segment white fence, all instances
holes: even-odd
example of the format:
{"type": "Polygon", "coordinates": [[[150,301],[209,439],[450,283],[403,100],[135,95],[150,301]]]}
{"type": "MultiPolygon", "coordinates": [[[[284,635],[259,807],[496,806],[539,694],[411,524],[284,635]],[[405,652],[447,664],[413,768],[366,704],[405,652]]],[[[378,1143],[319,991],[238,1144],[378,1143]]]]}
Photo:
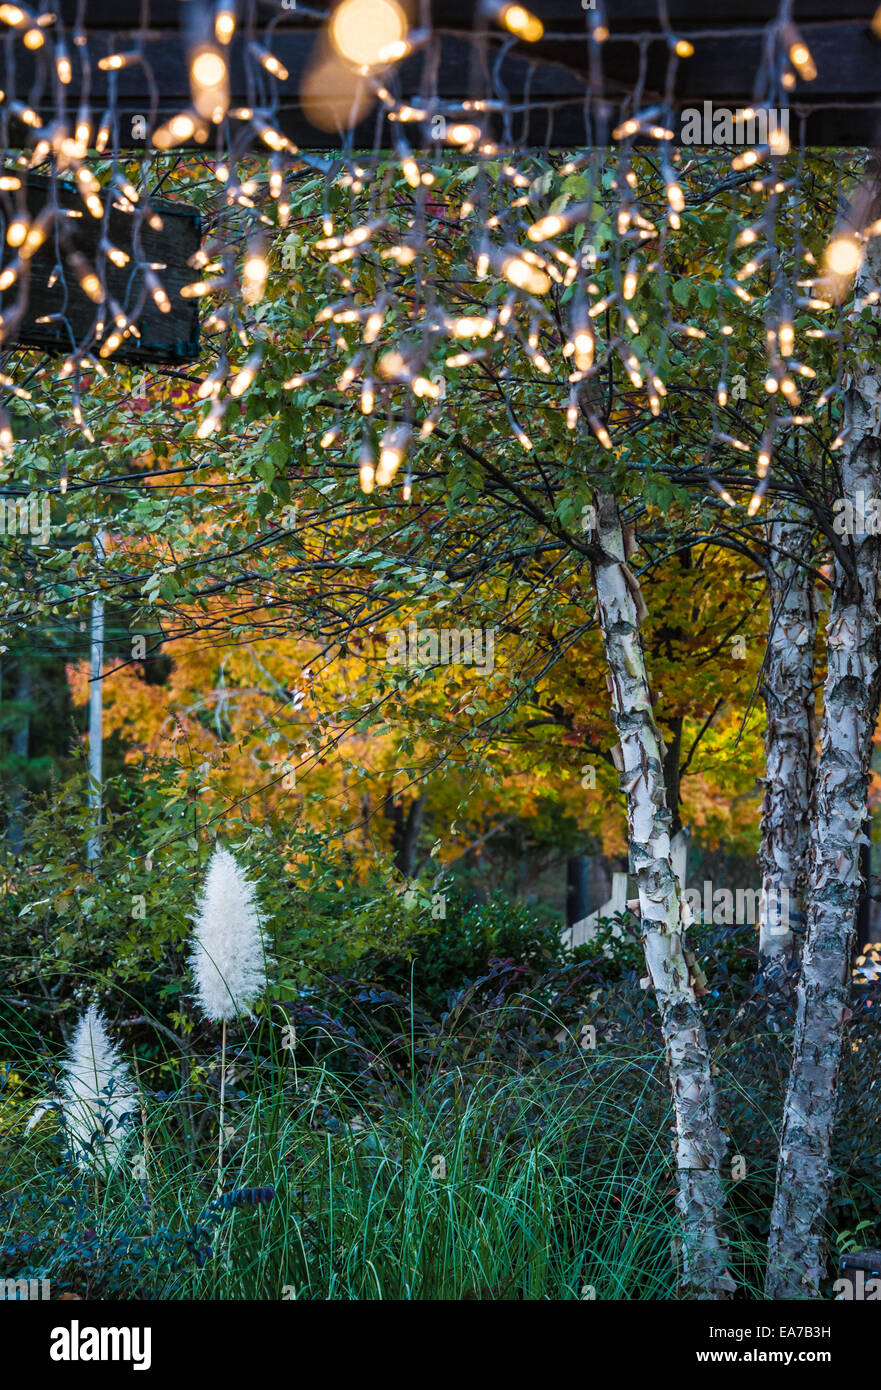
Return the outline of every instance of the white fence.
{"type": "MultiPolygon", "coordinates": [[[[627,906],[629,875],[624,873],[615,873],[612,880],[612,896],[599,910],[562,931],[563,943],[574,947],[591,941],[595,937],[600,918],[622,918],[627,906]]],[[[685,890],[688,853],[688,832],[682,829],[671,840],[671,857],[674,870],[683,891],[685,890]]],[[[624,935],[622,923],[618,919],[612,929],[612,934],[620,938],[624,935]]],[[[631,899],[636,896],[635,889],[631,899]]]]}

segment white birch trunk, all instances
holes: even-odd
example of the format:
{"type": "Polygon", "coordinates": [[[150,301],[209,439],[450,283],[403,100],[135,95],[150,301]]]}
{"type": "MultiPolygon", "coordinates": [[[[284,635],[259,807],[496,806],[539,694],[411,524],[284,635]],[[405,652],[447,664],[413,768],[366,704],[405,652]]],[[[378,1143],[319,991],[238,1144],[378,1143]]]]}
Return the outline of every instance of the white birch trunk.
{"type": "MultiPolygon", "coordinates": [[[[771,1298],[817,1298],[825,1271],[825,1228],[831,1180],[830,1155],[850,986],[850,974],[861,885],[860,850],[865,831],[868,768],[878,703],[881,624],[878,587],[881,537],[857,534],[847,543],[854,571],[850,575],[835,558],[827,637],[827,673],[821,741],[815,787],[816,806],[810,856],[807,927],[791,1066],[783,1118],[775,1197],[771,1218],[766,1293],[771,1298]]],[[[860,490],[866,499],[881,497],[881,378],[877,347],[855,361],[847,392],[847,416],[852,430],[839,454],[843,496],[855,506],[860,490]]],[[[881,283],[881,237],[868,242],[866,258],[854,289],[858,298],[881,283]]]]}
{"type": "Polygon", "coordinates": [[[622,788],[626,795],[631,874],[637,882],[648,975],[657,995],[666,1046],[675,1117],[678,1182],[677,1205],[682,1219],[684,1283],[700,1298],[723,1298],[736,1288],[726,1266],[726,1243],[720,1231],[725,1196],[720,1171],[726,1145],[716,1114],[710,1057],[699,1006],[684,945],[684,933],[689,914],[671,860],[670,821],[663,776],[663,744],[653,713],[639,622],[643,607],[637,584],[627,567],[617,502],[612,495],[597,495],[596,537],[606,557],[593,567],[597,605],[608,665],[614,718],[621,739],[619,764],[622,788]]]}
{"type": "Polygon", "coordinates": [[[765,748],[766,765],[760,860],[762,871],[762,900],[759,948],[762,961],[770,969],[792,958],[794,948],[793,921],[803,922],[803,904],[809,841],[809,809],[815,761],[816,716],[813,686],[817,620],[817,607],[812,573],[794,557],[810,560],[811,534],[806,513],[791,511],[770,522],[768,530],[770,574],[769,583],[770,626],[763,691],[766,713],[765,748]]]}

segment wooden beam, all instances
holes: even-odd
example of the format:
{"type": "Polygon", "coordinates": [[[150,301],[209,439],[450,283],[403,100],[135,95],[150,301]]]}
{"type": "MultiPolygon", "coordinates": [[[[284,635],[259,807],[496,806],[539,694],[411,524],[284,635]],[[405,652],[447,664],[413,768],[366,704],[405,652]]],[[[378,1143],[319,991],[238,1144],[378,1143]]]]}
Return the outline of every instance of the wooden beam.
{"type": "MultiPolygon", "coordinates": [[[[805,111],[807,144],[860,146],[881,140],[881,43],[870,27],[878,0],[794,0],[794,18],[814,54],[819,76],[810,84],[799,82],[788,100],[793,112],[805,111]]],[[[588,15],[575,0],[531,0],[546,28],[545,38],[537,45],[513,43],[497,73],[513,105],[528,97],[537,105],[522,119],[522,140],[535,145],[585,143],[583,107],[588,76],[588,15]],[[550,120],[541,96],[558,100],[550,120]]],[[[673,31],[691,36],[696,53],[679,64],[675,92],[676,105],[750,103],[761,58],[766,24],[778,14],[774,0],[672,0],[668,4],[673,31]]],[[[260,6],[260,18],[273,19],[272,47],[291,77],[277,86],[246,72],[244,39],[237,35],[229,49],[232,107],[277,103],[279,128],[302,149],[338,149],[339,135],[316,129],[305,116],[299,96],[320,28],[313,15],[272,5],[260,6]]],[[[600,48],[604,92],[592,94],[609,100],[609,122],[615,124],[640,70],[636,36],[659,35],[648,42],[644,105],[663,94],[669,49],[658,22],[658,0],[616,0],[604,6],[612,37],[600,48]]],[[[443,42],[437,85],[442,100],[452,103],[475,95],[475,42],[486,47],[493,63],[509,36],[471,0],[433,0],[432,17],[443,42]]],[[[191,105],[185,48],[178,25],[188,8],[173,0],[150,0],[144,55],[152,73],[159,117],[163,119],[191,105]]],[[[95,60],[132,40],[124,31],[137,28],[138,8],[101,0],[87,0],[85,28],[92,57],[90,100],[98,115],[108,100],[110,75],[97,68],[95,60]]],[[[122,145],[137,147],[136,131],[152,109],[145,69],[136,64],[115,74],[122,145]]],[[[49,95],[55,90],[43,51],[30,53],[16,45],[15,91],[32,99],[45,120],[50,114],[49,95]]],[[[395,69],[395,83],[403,96],[419,95],[424,57],[418,53],[395,69]]],[[[372,147],[377,136],[373,112],[355,131],[355,147],[372,147]]],[[[79,103],[77,63],[66,95],[72,112],[79,103]]],[[[80,0],[61,0],[61,18],[72,24],[80,0]]],[[[385,127],[382,140],[389,145],[395,130],[385,127]]]]}

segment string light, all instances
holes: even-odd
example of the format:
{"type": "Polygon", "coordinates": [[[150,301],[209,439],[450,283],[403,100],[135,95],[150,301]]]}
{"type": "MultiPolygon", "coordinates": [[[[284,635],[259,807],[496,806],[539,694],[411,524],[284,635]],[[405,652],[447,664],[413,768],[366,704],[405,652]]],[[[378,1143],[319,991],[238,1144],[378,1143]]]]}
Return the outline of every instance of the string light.
{"type": "Polygon", "coordinates": [[[813,81],[817,75],[817,69],[809,49],[807,45],[792,25],[788,23],[785,27],[789,59],[801,79],[808,82],[813,81]]]}
{"type": "Polygon", "coordinates": [[[236,374],[230,384],[230,395],[235,398],[242,396],[254,381],[262,358],[262,350],[257,350],[249,358],[244,365],[236,374]]]}
{"type": "Polygon", "coordinates": [[[396,0],[342,0],[333,13],[329,28],[330,40],[335,50],[344,61],[359,69],[366,70],[391,60],[396,56],[404,56],[407,21],[403,10],[396,0]]]}
{"type": "Polygon", "coordinates": [[[228,45],[232,39],[236,29],[236,22],[235,5],[226,0],[222,0],[217,6],[214,24],[214,31],[218,42],[224,45],[228,45]]]}
{"type": "Polygon", "coordinates": [[[544,294],[550,289],[551,281],[547,273],[531,264],[522,256],[509,256],[502,262],[501,271],[509,281],[519,288],[534,294],[544,294]]]}
{"type": "Polygon", "coordinates": [[[103,71],[117,72],[140,61],[141,56],[138,51],[124,53],[113,53],[98,60],[98,67],[103,71]]]}
{"type": "Polygon", "coordinates": [[[268,274],[268,265],[262,243],[256,242],[250,246],[243,268],[242,277],[242,298],[250,305],[255,305],[262,299],[268,274]]]}
{"type": "Polygon", "coordinates": [[[290,75],[288,70],[278,58],[268,50],[253,41],[249,46],[251,52],[264,69],[279,81],[286,82],[290,75]]]}
{"type": "Polygon", "coordinates": [[[492,333],[494,326],[494,321],[486,316],[463,316],[453,321],[452,328],[453,335],[457,338],[485,337],[492,333]]]}
{"type": "Polygon", "coordinates": [[[393,479],[404,457],[410,432],[406,425],[388,431],[383,437],[380,447],[380,454],[375,478],[377,486],[387,486],[393,479]]]}
{"type": "Polygon", "coordinates": [[[63,40],[57,38],[55,48],[55,57],[56,71],[60,82],[64,85],[69,85],[72,80],[72,67],[63,40]]]}
{"type": "Polygon", "coordinates": [[[832,239],[827,246],[825,254],[825,265],[833,274],[843,277],[851,277],[857,272],[862,260],[862,249],[857,238],[847,233],[838,233],[832,239]]]}
{"type": "Polygon", "coordinates": [[[481,132],[478,126],[465,123],[457,123],[448,128],[446,138],[450,143],[461,146],[471,146],[481,138],[481,132]]]}
{"type": "Polygon", "coordinates": [[[359,482],[361,490],[364,494],[370,494],[374,491],[375,472],[374,459],[369,440],[365,437],[362,443],[359,467],[359,482]]]}
{"type": "Polygon", "coordinates": [[[220,123],[229,107],[228,69],[225,58],[217,47],[203,46],[191,52],[189,68],[190,85],[194,108],[200,116],[215,123],[220,123]]]}
{"type": "MultiPolygon", "coordinates": [[[[529,453],[527,385],[539,372],[571,431],[585,412],[598,443],[612,449],[608,426],[584,409],[584,377],[623,363],[626,409],[660,415],[666,388],[652,365],[668,362],[655,328],[683,354],[708,333],[698,324],[671,321],[679,293],[655,292],[673,266],[669,250],[692,196],[698,204],[704,184],[689,179],[690,157],[676,148],[666,108],[630,109],[613,136],[627,143],[615,168],[601,148],[584,148],[555,170],[508,134],[515,105],[499,90],[451,102],[427,71],[417,97],[386,70],[427,41],[428,30],[411,30],[399,0],[341,0],[331,6],[318,45],[330,64],[328,86],[343,92],[339,130],[376,110],[395,140],[391,165],[343,150],[330,161],[312,151],[301,157],[274,115],[289,99],[274,86],[290,79],[285,63],[272,49],[273,22],[258,32],[256,16],[239,35],[236,4],[206,2],[206,21],[186,50],[192,108],[168,113],[140,136],[161,151],[217,139],[209,161],[220,225],[229,214],[246,245],[239,280],[233,253],[193,264],[193,281],[174,291],[176,302],[217,296],[205,325],[222,365],[198,386],[209,408],[199,425],[201,439],[222,426],[226,401],[245,394],[261,369],[262,352],[254,347],[269,271],[269,237],[291,219],[293,179],[306,168],[321,170],[328,183],[321,236],[310,241],[297,224],[296,276],[323,264],[333,312],[316,319],[315,345],[325,360],[284,382],[291,390],[316,377],[322,390],[346,392],[357,411],[394,420],[423,400],[430,410],[417,432],[426,439],[434,429],[443,392],[436,363],[464,373],[481,363],[501,372],[512,438],[529,453]],[[443,119],[432,139],[468,156],[468,180],[450,153],[446,165],[403,139],[404,127],[443,119]],[[476,274],[476,283],[433,276],[433,256],[448,240],[476,274]],[[229,76],[243,61],[251,104],[229,111],[229,76]],[[228,378],[228,339],[239,340],[247,361],[228,378]],[[636,139],[656,145],[649,159],[629,144],[636,139]],[[263,149],[263,163],[245,169],[242,159],[263,149]],[[575,174],[581,186],[573,196],[561,182],[575,174]]],[[[768,162],[789,150],[788,136],[753,109],[736,113],[740,128],[758,121],[761,142],[735,151],[732,168],[751,171],[749,226],[734,226],[734,246],[750,250],[740,270],[726,257],[714,292],[721,313],[734,296],[747,309],[769,303],[765,408],[788,407],[787,428],[799,428],[810,415],[796,409],[816,370],[792,359],[800,313],[829,311],[846,297],[869,236],[881,234],[881,224],[839,226],[813,279],[795,282],[775,243],[776,199],[799,187],[799,176],[768,162]],[[766,205],[757,215],[752,195],[766,205]]],[[[162,226],[159,214],[118,171],[118,147],[128,136],[112,83],[100,124],[89,104],[86,74],[94,65],[84,33],[74,38],[86,92],[71,123],[62,104],[75,74],[59,29],[24,6],[0,5],[10,45],[42,50],[57,108],[51,119],[12,91],[4,109],[27,127],[21,148],[8,156],[0,188],[16,192],[10,167],[42,168],[74,180],[82,206],[59,209],[62,230],[124,212],[152,230],[162,226]],[[111,154],[108,174],[90,168],[89,147],[111,154]]],[[[69,375],[92,370],[138,336],[137,307],[129,320],[112,301],[113,271],[127,268],[162,314],[172,312],[165,270],[102,226],[94,265],[74,256],[66,235],[47,281],[65,290],[71,277],[99,309],[90,341],[77,335],[69,375]]],[[[15,257],[0,272],[0,286],[26,300],[30,275],[21,272],[54,228],[19,205],[7,211],[5,238],[15,257]]],[[[817,75],[809,47],[793,26],[783,23],[768,54],[762,98],[817,75]]],[[[543,22],[524,5],[485,0],[480,8],[522,45],[544,38],[543,22]]],[[[150,63],[142,29],[123,50],[101,53],[97,66],[110,75],[150,63]]],[[[696,52],[694,42],[663,27],[669,74],[696,52]]],[[[376,460],[367,435],[372,485],[384,486],[395,453],[387,431],[376,460]]],[[[609,31],[600,3],[587,15],[593,65],[609,31]]],[[[729,408],[728,358],[717,363],[716,407],[729,408]]],[[[734,333],[732,322],[706,324],[717,345],[734,333]]],[[[805,342],[840,336],[834,328],[803,331],[805,342]]],[[[879,303],[881,289],[868,285],[856,306],[879,303]]],[[[43,318],[70,327],[64,311],[43,318]]],[[[721,440],[739,451],[749,447],[728,435],[721,440]]]]}
{"type": "Polygon", "coordinates": [[[512,33],[527,42],[534,43],[539,41],[544,35],[544,26],[540,19],[524,7],[520,5],[509,4],[503,6],[498,16],[500,23],[512,33]]]}

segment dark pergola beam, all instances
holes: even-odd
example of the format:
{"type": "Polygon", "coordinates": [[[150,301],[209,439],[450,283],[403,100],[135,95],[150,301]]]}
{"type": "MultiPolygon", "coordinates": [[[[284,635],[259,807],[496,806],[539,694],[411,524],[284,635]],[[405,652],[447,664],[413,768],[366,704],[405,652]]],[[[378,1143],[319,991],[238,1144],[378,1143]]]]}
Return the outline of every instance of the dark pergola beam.
{"type": "MultiPolygon", "coordinates": [[[[603,91],[593,93],[591,128],[585,126],[584,105],[588,68],[587,13],[577,0],[532,0],[531,7],[545,23],[545,38],[535,46],[516,43],[472,0],[435,0],[430,9],[443,44],[437,82],[439,98],[449,104],[479,95],[492,95],[492,84],[476,85],[481,44],[490,58],[483,71],[490,72],[503,43],[509,46],[498,73],[515,109],[528,93],[529,112],[514,117],[518,143],[567,145],[608,141],[608,131],[625,111],[639,72],[639,41],[645,41],[646,74],[643,106],[662,98],[670,49],[658,23],[658,0],[617,0],[604,6],[611,37],[601,48],[603,91]]],[[[788,99],[794,140],[803,117],[806,144],[862,146],[881,142],[881,43],[870,27],[877,0],[794,0],[794,18],[813,53],[819,74],[813,83],[798,82],[788,99]]],[[[776,0],[667,0],[671,27],[694,41],[695,55],[679,63],[674,98],[679,109],[710,101],[731,107],[751,103],[767,25],[778,14],[776,0]]],[[[277,104],[277,122],[286,136],[303,149],[338,149],[340,134],[317,129],[305,116],[299,94],[320,31],[315,19],[273,1],[257,6],[261,21],[272,22],[271,46],[291,75],[286,83],[247,83],[243,39],[237,36],[230,48],[232,107],[277,104]]],[[[143,44],[158,96],[155,114],[160,121],[191,105],[185,45],[180,27],[193,0],[151,0],[148,9],[150,35],[143,44]]],[[[109,76],[94,65],[96,59],[131,41],[140,7],[111,0],[86,0],[85,27],[93,60],[91,102],[97,116],[108,100],[109,76]]],[[[138,119],[151,115],[150,93],[143,69],[136,66],[115,75],[121,143],[137,145],[138,119]]],[[[23,50],[17,36],[4,40],[15,45],[15,93],[30,98],[44,118],[52,114],[53,81],[47,71],[38,92],[41,58],[23,50]]],[[[419,95],[424,61],[417,53],[389,77],[403,97],[419,95]]],[[[355,145],[371,148],[377,137],[373,114],[354,133],[355,145]]],[[[69,28],[75,17],[78,0],[62,0],[58,11],[69,28]]],[[[407,135],[415,146],[429,142],[430,130],[411,126],[407,135]]],[[[75,112],[79,99],[76,78],[66,92],[70,111],[75,112]]],[[[382,143],[392,144],[395,129],[383,128],[382,143]]]]}

